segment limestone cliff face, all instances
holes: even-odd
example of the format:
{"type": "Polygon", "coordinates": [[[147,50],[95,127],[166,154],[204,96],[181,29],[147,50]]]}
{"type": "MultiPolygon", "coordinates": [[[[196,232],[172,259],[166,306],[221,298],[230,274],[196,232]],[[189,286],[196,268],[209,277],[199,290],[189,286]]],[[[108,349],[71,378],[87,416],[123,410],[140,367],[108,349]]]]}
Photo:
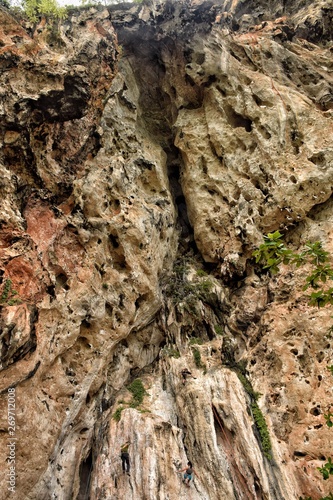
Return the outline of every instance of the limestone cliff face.
{"type": "MultiPolygon", "coordinates": [[[[332,478],[324,482],[318,471],[331,454],[332,431],[326,426],[324,416],[332,407],[332,378],[326,367],[332,363],[331,310],[310,308],[302,290],[306,270],[285,268],[273,278],[253,264],[252,253],[267,232],[279,229],[295,251],[309,240],[320,240],[328,251],[333,252],[332,214],[333,148],[332,6],[330,1],[252,2],[168,2],[71,11],[67,20],[56,26],[42,20],[36,27],[20,21],[1,8],[1,198],[0,202],[1,336],[1,437],[0,460],[5,474],[8,469],[8,388],[15,388],[16,410],[16,498],[32,499],[243,499],[296,500],[302,495],[318,499],[333,490],[332,478]],[[268,451],[255,419],[254,390],[261,394],[257,403],[267,423],[272,448],[268,451]],[[198,475],[189,491],[177,471],[191,459],[198,475]],[[120,445],[130,440],[131,476],[121,474],[120,445]],[[131,382],[140,380],[145,390],[142,398],[131,382]],[[181,379],[184,367],[196,378],[181,379]]],[[[3,475],[0,496],[8,499],[7,478],[3,475]]]]}

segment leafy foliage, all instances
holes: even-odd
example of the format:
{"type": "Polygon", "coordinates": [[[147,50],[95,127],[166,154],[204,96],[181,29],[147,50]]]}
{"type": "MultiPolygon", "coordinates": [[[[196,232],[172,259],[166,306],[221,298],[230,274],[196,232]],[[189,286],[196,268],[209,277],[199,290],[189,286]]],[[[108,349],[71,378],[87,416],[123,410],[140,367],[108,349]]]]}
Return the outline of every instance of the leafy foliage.
{"type": "Polygon", "coordinates": [[[132,401],[130,405],[135,408],[141,404],[142,404],[146,391],[142,382],[141,379],[136,379],[128,386],[128,390],[132,393],[132,401]]]}
{"type": "Polygon", "coordinates": [[[260,439],[262,446],[263,451],[265,456],[270,460],[272,460],[272,447],[271,443],[268,429],[266,421],[263,414],[258,405],[257,402],[253,402],[251,405],[252,412],[255,423],[260,435],[260,439]]]}
{"type": "Polygon", "coordinates": [[[268,270],[273,274],[278,273],[280,264],[292,264],[298,267],[307,263],[313,266],[311,273],[306,277],[306,281],[303,290],[310,288],[317,291],[312,292],[309,297],[309,302],[311,306],[324,307],[329,304],[333,306],[333,287],[326,289],[322,287],[330,280],[333,280],[333,270],[329,263],[329,253],[323,249],[321,242],[306,242],[305,249],[300,253],[293,252],[285,246],[282,240],[283,236],[279,231],[264,236],[264,243],[253,253],[256,263],[262,263],[264,269],[268,270]]]}
{"type": "Polygon", "coordinates": [[[255,258],[256,263],[264,263],[263,268],[270,270],[271,274],[276,274],[279,270],[280,263],[287,264],[292,260],[294,255],[291,250],[287,249],[282,241],[283,236],[278,230],[273,233],[268,233],[268,235],[264,237],[264,243],[260,245],[258,249],[252,253],[255,258]]]}
{"type": "Polygon", "coordinates": [[[28,18],[32,22],[37,22],[40,16],[44,15],[48,17],[58,19],[63,19],[66,17],[67,11],[65,7],[61,7],[56,0],[23,0],[22,4],[23,6],[24,12],[28,18]]]}
{"type": "Polygon", "coordinates": [[[251,410],[254,422],[259,434],[261,444],[264,455],[270,460],[272,460],[272,447],[268,429],[265,418],[262,412],[259,407],[257,402],[261,394],[253,389],[252,385],[250,381],[247,376],[246,365],[241,362],[236,362],[234,359],[233,354],[227,364],[235,371],[245,390],[249,396],[251,400],[251,410]]]}
{"type": "Polygon", "coordinates": [[[269,432],[265,418],[257,403],[258,400],[261,395],[259,392],[254,391],[251,383],[248,379],[246,375],[246,370],[243,366],[238,364],[238,367],[235,367],[235,371],[245,390],[252,400],[251,405],[251,409],[254,422],[257,429],[260,437],[260,441],[264,455],[270,460],[272,460],[272,447],[269,432]]]}
{"type": "Polygon", "coordinates": [[[198,349],[194,348],[192,349],[194,361],[198,369],[202,367],[201,356],[200,351],[198,349]]]}
{"type": "Polygon", "coordinates": [[[197,337],[193,337],[189,339],[189,345],[201,345],[203,344],[203,340],[197,337]]]}
{"type": "Polygon", "coordinates": [[[119,406],[115,411],[112,416],[113,419],[117,422],[119,422],[121,418],[121,414],[124,409],[124,407],[123,406],[119,406]]]}
{"type": "MultiPolygon", "coordinates": [[[[141,379],[135,379],[128,387],[129,392],[131,392],[132,396],[131,401],[118,400],[120,401],[118,402],[123,404],[117,408],[113,414],[112,417],[116,422],[120,422],[122,412],[126,407],[122,405],[127,405],[127,407],[134,408],[136,409],[142,404],[144,397],[147,393],[142,383],[141,379]]],[[[138,410],[142,413],[149,410],[138,410]]]]}
{"type": "Polygon", "coordinates": [[[243,386],[245,390],[254,401],[257,401],[261,395],[259,392],[255,391],[254,390],[251,383],[248,379],[245,374],[237,371],[237,375],[243,386]]]}
{"type": "Polygon", "coordinates": [[[219,335],[223,335],[224,333],[223,327],[222,326],[217,324],[218,325],[214,325],[214,329],[216,334],[219,335]]]}
{"type": "Polygon", "coordinates": [[[167,345],[163,347],[160,352],[161,357],[165,357],[164,356],[168,357],[172,357],[177,359],[181,356],[179,351],[178,348],[172,345],[167,345]]]}
{"type": "Polygon", "coordinates": [[[319,467],[317,468],[322,475],[324,480],[330,479],[328,478],[330,477],[328,476],[333,475],[333,463],[331,457],[329,457],[327,462],[323,467],[319,467]]]}
{"type": "Polygon", "coordinates": [[[181,305],[190,313],[196,314],[196,305],[199,299],[200,300],[204,301],[213,288],[213,283],[209,278],[203,279],[205,275],[198,271],[196,276],[189,280],[189,257],[183,257],[175,262],[172,275],[171,275],[165,288],[165,292],[168,297],[170,297],[175,305],[181,305]]]}
{"type": "MultiPolygon", "coordinates": [[[[294,264],[298,267],[304,264],[309,264],[314,267],[307,277],[303,290],[310,288],[314,290],[309,297],[309,301],[310,305],[321,307],[328,305],[333,305],[333,287],[327,288],[322,288],[329,280],[333,280],[333,270],[329,262],[329,253],[322,248],[321,242],[309,242],[305,245],[305,249],[300,253],[295,253],[286,248],[282,241],[282,234],[278,231],[271,233],[264,237],[264,242],[253,254],[257,263],[263,263],[265,269],[269,269],[272,274],[278,272],[280,264],[294,264]]],[[[333,463],[330,456],[323,467],[316,467],[326,481],[333,474],[333,463]]],[[[328,412],[324,417],[329,428],[333,427],[332,413],[328,412]]],[[[331,492],[329,495],[319,500],[333,500],[333,496],[331,492]]],[[[300,497],[300,500],[312,500],[312,497],[300,497]]],[[[333,365],[327,367],[333,376],[333,365]]],[[[332,333],[333,329],[331,328],[329,333],[332,333]]]]}
{"type": "Polygon", "coordinates": [[[330,411],[328,414],[324,414],[324,417],[326,421],[326,423],[329,428],[333,427],[333,421],[331,419],[333,416],[333,415],[330,411]]]}
{"type": "Polygon", "coordinates": [[[4,305],[11,306],[16,305],[22,303],[21,299],[17,298],[18,292],[14,289],[12,287],[12,280],[10,279],[6,279],[0,299],[0,305],[4,305]]]}

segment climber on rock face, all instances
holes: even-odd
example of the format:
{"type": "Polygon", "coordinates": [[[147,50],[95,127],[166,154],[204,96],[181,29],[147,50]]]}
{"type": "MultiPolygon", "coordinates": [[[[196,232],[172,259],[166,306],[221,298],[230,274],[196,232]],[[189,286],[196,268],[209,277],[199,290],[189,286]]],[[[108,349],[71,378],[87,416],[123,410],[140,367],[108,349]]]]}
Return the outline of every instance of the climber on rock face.
{"type": "Polygon", "coordinates": [[[193,467],[192,462],[189,461],[187,464],[187,467],[176,472],[179,473],[185,472],[184,476],[183,477],[183,482],[188,486],[190,486],[190,482],[193,478],[193,475],[195,475],[199,478],[198,474],[196,472],[193,467]]]}
{"type": "Polygon", "coordinates": [[[197,377],[194,377],[190,371],[186,368],[184,368],[181,372],[182,380],[182,382],[184,385],[188,377],[192,377],[194,379],[197,377]]]}
{"type": "Polygon", "coordinates": [[[130,459],[128,451],[130,444],[130,442],[128,441],[121,446],[121,451],[122,469],[124,474],[126,472],[130,477],[130,459]]]}

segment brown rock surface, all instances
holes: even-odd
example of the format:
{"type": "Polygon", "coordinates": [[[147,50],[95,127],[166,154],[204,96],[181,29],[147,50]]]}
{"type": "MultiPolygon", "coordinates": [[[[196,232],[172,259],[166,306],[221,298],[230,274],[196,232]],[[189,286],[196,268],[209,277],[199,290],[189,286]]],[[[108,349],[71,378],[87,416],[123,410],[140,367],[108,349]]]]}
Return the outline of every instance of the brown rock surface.
{"type": "Polygon", "coordinates": [[[333,254],[332,212],[333,150],[332,7],[329,1],[259,2],[159,2],[73,10],[59,28],[43,20],[36,26],[19,22],[1,6],[1,143],[0,166],[1,374],[1,499],[9,498],[7,475],[9,468],[8,388],[15,388],[15,497],[22,499],[212,499],[244,499],[295,500],[310,495],[316,500],[333,490],[333,479],[324,482],[318,470],[331,454],[332,431],[325,424],[324,414],[332,409],[332,377],[326,367],[332,363],[331,310],[310,308],[302,288],[307,270],[285,267],[273,278],[253,264],[252,253],[267,232],[279,229],[293,250],[301,249],[308,240],[321,242],[333,254]],[[258,403],[268,427],[273,451],[265,454],[254,418],[253,391],[261,393],[258,403]],[[189,491],[176,471],[190,459],[199,475],[189,491]],[[130,440],[131,477],[121,474],[120,445],[130,440]],[[130,384],[139,378],[146,390],[142,400],[130,384]],[[186,367],[194,374],[183,383],[180,371],[186,367]]]}

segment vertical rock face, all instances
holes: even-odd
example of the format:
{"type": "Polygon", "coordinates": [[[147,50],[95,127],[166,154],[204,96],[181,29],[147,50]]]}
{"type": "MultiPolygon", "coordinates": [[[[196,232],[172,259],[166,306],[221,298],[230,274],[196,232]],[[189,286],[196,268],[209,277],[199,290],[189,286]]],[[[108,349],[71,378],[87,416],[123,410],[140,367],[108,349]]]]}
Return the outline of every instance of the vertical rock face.
{"type": "Polygon", "coordinates": [[[8,388],[15,388],[15,491],[18,498],[37,499],[257,499],[296,500],[303,495],[317,499],[333,491],[332,479],[323,482],[318,470],[331,454],[331,434],[324,417],[332,408],[332,378],[326,366],[332,364],[331,315],[329,307],[318,310],[310,307],[302,289],[307,270],[284,267],[274,278],[255,266],[251,254],[267,232],[281,230],[292,249],[301,249],[307,241],[321,240],[327,251],[333,252],[331,193],[333,174],[332,7],[330,2],[263,2],[168,2],[139,5],[128,4],[72,12],[58,27],[43,21],[33,27],[17,20],[1,8],[1,198],[0,202],[1,336],[1,435],[0,459],[4,472],[0,497],[9,498],[7,473],[9,469],[8,388]],[[198,475],[188,491],[179,472],[191,460],[198,475]],[[130,476],[121,473],[120,446],[129,440],[130,476]]]}

